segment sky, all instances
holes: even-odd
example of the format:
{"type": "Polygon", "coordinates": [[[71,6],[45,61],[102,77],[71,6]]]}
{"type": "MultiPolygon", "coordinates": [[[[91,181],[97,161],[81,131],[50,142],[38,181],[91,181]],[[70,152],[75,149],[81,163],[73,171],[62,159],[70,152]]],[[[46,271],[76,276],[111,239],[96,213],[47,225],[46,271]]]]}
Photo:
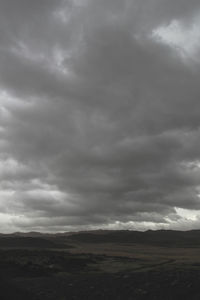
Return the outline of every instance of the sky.
{"type": "Polygon", "coordinates": [[[77,230],[106,229],[129,229],[136,230],[159,229],[175,229],[186,230],[200,228],[200,10],[200,0],[6,0],[0,0],[0,232],[29,231],[54,232],[77,230]]]}

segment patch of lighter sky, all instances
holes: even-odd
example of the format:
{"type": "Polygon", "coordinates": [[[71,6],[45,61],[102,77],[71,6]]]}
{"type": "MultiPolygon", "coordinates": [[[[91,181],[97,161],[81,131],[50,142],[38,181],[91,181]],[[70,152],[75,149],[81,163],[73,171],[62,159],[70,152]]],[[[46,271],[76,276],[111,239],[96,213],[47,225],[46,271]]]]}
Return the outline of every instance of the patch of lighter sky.
{"type": "Polygon", "coordinates": [[[186,27],[180,20],[172,20],[169,25],[164,26],[164,25],[157,28],[153,30],[151,36],[153,39],[168,45],[178,51],[180,55],[184,57],[195,58],[196,55],[200,49],[200,32],[199,28],[200,20],[195,18],[194,22],[186,27]]]}
{"type": "Polygon", "coordinates": [[[196,221],[197,220],[200,218],[200,211],[198,210],[185,209],[177,207],[175,207],[175,208],[177,215],[186,220],[196,221]]]}
{"type": "Polygon", "coordinates": [[[0,213],[0,226],[1,230],[0,232],[3,233],[11,233],[15,231],[16,229],[16,227],[13,222],[13,219],[18,218],[20,218],[10,214],[8,214],[4,212],[2,213],[0,213]]]}
{"type": "Polygon", "coordinates": [[[6,92],[2,90],[0,92],[0,121],[4,120],[3,119],[8,117],[9,115],[9,113],[5,106],[7,101],[8,101],[8,96],[6,92]]]}
{"type": "Polygon", "coordinates": [[[193,160],[195,161],[191,161],[183,162],[182,165],[188,168],[190,168],[195,169],[193,168],[198,169],[200,169],[200,161],[198,160],[193,160]]]}
{"type": "Polygon", "coordinates": [[[18,41],[16,47],[12,48],[11,52],[28,60],[33,62],[34,63],[38,63],[49,68],[52,72],[56,72],[60,73],[66,76],[69,72],[67,68],[66,64],[63,63],[67,61],[67,59],[71,57],[70,51],[64,51],[56,45],[56,46],[52,48],[52,52],[51,55],[48,54],[39,50],[39,49],[33,51],[30,46],[26,44],[22,41],[18,41]]]}
{"type": "Polygon", "coordinates": [[[30,197],[34,197],[40,199],[40,200],[52,198],[53,199],[63,201],[66,199],[67,194],[58,190],[53,190],[33,189],[35,190],[30,190],[26,192],[26,195],[30,197]]]}
{"type": "Polygon", "coordinates": [[[11,198],[15,193],[15,191],[13,190],[0,190],[0,196],[1,200],[7,199],[5,200],[7,200],[11,198]]]}
{"type": "Polygon", "coordinates": [[[128,222],[115,221],[115,222],[107,224],[101,226],[102,229],[115,230],[128,230],[145,231],[150,229],[153,230],[162,229],[166,229],[168,228],[168,224],[165,222],[156,223],[149,221],[126,221],[128,222]]]}
{"type": "Polygon", "coordinates": [[[9,158],[5,160],[0,160],[0,176],[1,174],[10,173],[17,173],[21,171],[26,171],[26,169],[27,169],[25,165],[23,165],[13,158],[9,158]]]}
{"type": "Polygon", "coordinates": [[[59,20],[60,21],[64,24],[67,24],[69,22],[71,14],[69,9],[68,9],[64,7],[64,9],[62,6],[62,8],[55,11],[53,15],[54,15],[55,19],[59,20]]]}
{"type": "MultiPolygon", "coordinates": [[[[200,210],[182,209],[184,208],[175,207],[176,212],[178,216],[187,220],[195,221],[199,219],[200,217],[200,210]]],[[[192,169],[196,169],[196,170],[200,169],[200,161],[196,160],[195,161],[187,162],[183,163],[185,166],[192,169]]],[[[200,199],[200,186],[197,186],[196,189],[198,193],[198,195],[197,195],[200,199]]]]}
{"type": "Polygon", "coordinates": [[[67,60],[69,60],[71,56],[71,55],[70,51],[63,51],[63,49],[56,47],[54,50],[53,55],[54,67],[56,70],[64,75],[69,75],[70,73],[68,68],[67,67],[67,60]]]}

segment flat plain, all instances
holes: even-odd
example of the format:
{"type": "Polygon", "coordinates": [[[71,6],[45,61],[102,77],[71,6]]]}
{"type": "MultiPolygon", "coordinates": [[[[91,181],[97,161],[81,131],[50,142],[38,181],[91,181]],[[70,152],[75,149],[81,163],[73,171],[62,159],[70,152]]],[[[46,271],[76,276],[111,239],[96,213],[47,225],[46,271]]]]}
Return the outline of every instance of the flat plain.
{"type": "Polygon", "coordinates": [[[200,230],[186,232],[174,231],[149,231],[145,232],[123,231],[101,231],[55,234],[45,234],[35,233],[4,235],[0,235],[0,283],[2,300],[15,299],[56,300],[83,299],[88,300],[92,299],[103,300],[121,299],[125,300],[152,299],[166,300],[171,299],[200,299],[200,230]]]}

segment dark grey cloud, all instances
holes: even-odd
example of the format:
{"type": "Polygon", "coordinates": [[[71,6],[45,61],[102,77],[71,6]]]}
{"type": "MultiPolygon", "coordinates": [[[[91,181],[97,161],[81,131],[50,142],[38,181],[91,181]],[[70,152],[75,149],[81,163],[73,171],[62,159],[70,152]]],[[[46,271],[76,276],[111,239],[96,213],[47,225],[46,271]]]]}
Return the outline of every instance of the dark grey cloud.
{"type": "Polygon", "coordinates": [[[129,228],[136,229],[159,228],[188,228],[195,228],[199,227],[200,191],[200,140],[199,63],[200,35],[194,31],[200,20],[200,6],[198,1],[164,0],[141,1],[87,0],[32,1],[18,0],[14,1],[2,0],[0,4],[0,180],[0,223],[4,231],[27,230],[56,231],[99,228],[129,228]],[[178,27],[172,27],[175,21],[178,27]],[[184,39],[189,41],[186,46],[184,39]]]}

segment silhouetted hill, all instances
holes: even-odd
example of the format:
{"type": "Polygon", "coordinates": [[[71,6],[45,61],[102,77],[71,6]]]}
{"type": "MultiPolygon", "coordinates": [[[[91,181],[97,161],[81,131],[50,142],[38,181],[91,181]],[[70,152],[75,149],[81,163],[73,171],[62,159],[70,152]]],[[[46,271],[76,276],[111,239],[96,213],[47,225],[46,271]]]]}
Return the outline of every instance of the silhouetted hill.
{"type": "Polygon", "coordinates": [[[154,245],[161,246],[175,246],[179,247],[198,246],[200,245],[200,230],[183,231],[161,230],[155,231],[149,230],[145,232],[133,231],[126,230],[122,231],[115,231],[91,232],[80,232],[69,236],[69,240],[76,242],[93,243],[133,243],[154,245]]]}
{"type": "Polygon", "coordinates": [[[165,230],[156,230],[158,231],[149,230],[145,232],[126,230],[96,230],[94,231],[72,232],[61,233],[55,234],[45,234],[37,232],[23,233],[15,233],[7,235],[0,234],[0,247],[27,247],[54,248],[63,247],[63,242],[67,248],[67,244],[74,243],[103,243],[126,244],[143,244],[159,246],[172,247],[193,247],[200,246],[200,230],[183,231],[165,230]]]}
{"type": "Polygon", "coordinates": [[[54,242],[53,241],[42,238],[34,237],[17,237],[13,235],[14,236],[0,237],[0,248],[3,247],[11,247],[24,248],[22,247],[29,248],[57,248],[58,246],[60,247],[61,245],[54,242]]]}

